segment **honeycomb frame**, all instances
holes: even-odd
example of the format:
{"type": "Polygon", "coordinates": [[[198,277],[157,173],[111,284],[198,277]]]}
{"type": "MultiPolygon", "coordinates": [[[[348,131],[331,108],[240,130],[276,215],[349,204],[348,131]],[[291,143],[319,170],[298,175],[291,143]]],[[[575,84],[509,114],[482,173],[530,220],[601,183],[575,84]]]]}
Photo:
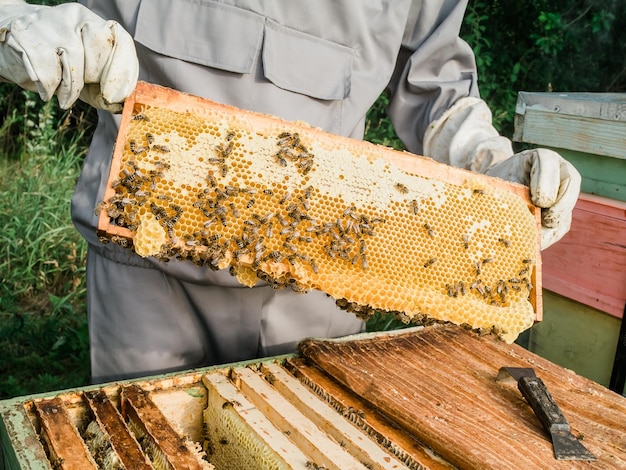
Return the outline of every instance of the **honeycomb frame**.
{"type": "MultiPolygon", "coordinates": [[[[439,163],[431,159],[363,141],[334,135],[300,122],[285,121],[274,116],[251,112],[141,81],[131,96],[126,100],[104,197],[97,210],[100,241],[112,241],[146,255],[167,259],[185,259],[217,269],[228,269],[244,284],[252,286],[261,278],[277,289],[288,286],[298,292],[317,288],[336,298],[338,306],[365,318],[376,310],[394,312],[405,321],[451,321],[486,333],[508,334],[490,319],[480,322],[459,320],[437,310],[458,310],[454,300],[473,294],[472,302],[487,301],[496,308],[504,309],[518,300],[505,301],[505,294],[519,297],[520,286],[526,286],[523,298],[529,301],[534,322],[542,320],[540,234],[540,210],[531,203],[527,187],[439,163]],[[387,210],[415,235],[418,230],[427,247],[439,243],[435,254],[420,252],[414,266],[425,273],[440,270],[450,252],[471,253],[471,260],[451,258],[447,265],[469,264],[475,278],[443,283],[438,288],[439,301],[418,310],[405,309],[412,299],[395,302],[392,308],[386,308],[385,302],[367,302],[368,292],[354,298],[332,290],[331,281],[319,288],[320,257],[327,276],[351,277],[351,282],[361,282],[376,260],[366,254],[366,243],[372,242],[382,250],[387,210]],[[524,259],[515,266],[500,266],[500,279],[481,283],[486,272],[499,263],[493,252],[506,253],[514,242],[516,226],[506,220],[507,234],[489,240],[477,234],[495,220],[468,223],[460,232],[441,234],[435,224],[429,224],[428,214],[436,214],[450,192],[477,212],[484,212],[480,206],[525,207],[524,259]],[[367,192],[358,204],[333,189],[349,183],[351,168],[343,168],[339,157],[332,161],[334,181],[323,181],[323,191],[314,184],[321,167],[320,153],[344,156],[350,164],[365,162],[375,166],[368,184],[376,187],[379,172],[393,182],[393,189],[359,187],[357,192],[367,192]],[[176,132],[157,129],[138,135],[133,126],[148,124],[150,110],[157,110],[173,123],[190,122],[192,127],[201,122],[210,128],[177,142],[176,132]],[[257,153],[266,159],[265,167],[257,167],[256,154],[234,175],[229,167],[231,152],[251,153],[245,140],[270,142],[257,153]],[[176,153],[191,161],[175,170],[184,177],[175,186],[153,186],[163,173],[161,160],[174,164],[169,158],[176,153]],[[141,225],[129,220],[136,202],[125,196],[148,192],[159,192],[164,204],[145,203],[141,225]],[[186,231],[176,226],[184,211],[167,199],[180,192],[192,200],[196,219],[186,231]],[[199,156],[191,152],[201,134],[219,136],[208,144],[213,151],[199,156]],[[315,257],[305,254],[312,237],[324,231],[326,244],[316,248],[315,257]],[[217,227],[224,228],[236,219],[239,232],[229,237],[210,232],[217,227]],[[260,212],[264,201],[276,205],[278,198],[284,214],[260,212]],[[314,212],[319,200],[341,208],[340,212],[314,212]],[[201,258],[212,247],[222,255],[218,258],[201,258]],[[139,168],[135,161],[150,155],[150,165],[139,168]],[[132,181],[138,175],[144,179],[144,186],[134,186],[132,181]],[[315,223],[306,220],[308,209],[313,209],[315,223]],[[226,202],[237,192],[238,206],[226,202]],[[291,222],[297,218],[305,223],[294,229],[291,222]],[[256,243],[244,240],[254,231],[256,243]],[[388,204],[382,213],[373,209],[388,204]],[[278,180],[268,181],[276,171],[278,180]],[[280,245],[268,241],[279,237],[280,245]],[[268,225],[266,216],[276,216],[268,225]],[[118,224],[121,211],[125,223],[118,224]],[[353,245],[345,249],[347,238],[353,245]],[[199,231],[203,242],[198,247],[199,231]]],[[[404,262],[405,253],[396,253],[391,262],[404,262]]],[[[403,297],[403,287],[394,286],[396,299],[403,297]]],[[[529,324],[505,338],[510,341],[529,324]]]]}

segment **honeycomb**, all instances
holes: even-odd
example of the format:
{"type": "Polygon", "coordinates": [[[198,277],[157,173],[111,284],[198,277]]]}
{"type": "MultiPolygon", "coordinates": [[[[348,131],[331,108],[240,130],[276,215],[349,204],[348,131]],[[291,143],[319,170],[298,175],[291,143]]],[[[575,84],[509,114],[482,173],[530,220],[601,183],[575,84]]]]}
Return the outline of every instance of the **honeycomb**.
{"type": "Polygon", "coordinates": [[[266,418],[264,414],[251,403],[220,372],[204,375],[203,380],[209,392],[207,406],[203,415],[210,459],[219,468],[236,468],[275,469],[306,468],[307,458],[294,443],[293,443],[266,418]]]}
{"type": "MultiPolygon", "coordinates": [[[[107,193],[96,209],[104,242],[110,239],[144,257],[153,256],[163,261],[184,260],[216,270],[227,269],[245,286],[253,286],[261,279],[276,289],[287,287],[302,293],[316,288],[335,298],[338,306],[366,319],[375,311],[392,312],[407,322],[452,322],[481,332],[494,333],[510,343],[535,321],[531,300],[538,259],[538,233],[536,220],[527,203],[517,192],[503,189],[502,181],[463,171],[452,183],[445,172],[460,171],[447,166],[441,178],[410,173],[397,167],[383,155],[393,151],[376,145],[331,135],[300,122],[288,122],[195,98],[196,107],[184,106],[191,97],[151,85],[143,100],[140,93],[127,101],[118,138],[107,193]],[[157,98],[167,92],[173,99],[157,98]]],[[[433,164],[431,160],[413,155],[413,159],[433,164]]]]}

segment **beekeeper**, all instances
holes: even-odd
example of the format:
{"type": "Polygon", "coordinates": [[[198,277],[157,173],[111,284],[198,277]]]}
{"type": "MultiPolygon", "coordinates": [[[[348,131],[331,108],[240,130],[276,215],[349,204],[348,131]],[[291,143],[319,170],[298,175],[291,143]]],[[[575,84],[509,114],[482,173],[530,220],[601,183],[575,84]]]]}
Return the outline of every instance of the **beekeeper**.
{"type": "Polygon", "coordinates": [[[256,0],[88,0],[51,7],[30,5],[19,0],[0,0],[0,76],[48,99],[56,95],[62,108],[69,108],[78,98],[98,108],[98,125],[71,203],[74,224],[88,242],[87,283],[92,376],[96,382],[235,361],[292,351],[295,342],[305,336],[333,337],[362,331],[363,321],[335,308],[333,300],[321,293],[295,294],[288,289],[276,291],[261,283],[255,288],[243,287],[226,272],[215,272],[183,262],[164,263],[140,257],[113,244],[98,243],[94,208],[103,196],[118,124],[122,103],[140,79],[246,109],[310,123],[332,133],[362,139],[366,112],[385,88],[391,91],[390,115],[396,131],[410,151],[453,165],[529,185],[533,202],[543,208],[542,246],[548,247],[568,231],[581,180],[576,170],[556,153],[542,149],[514,154],[510,141],[497,135],[488,106],[479,98],[475,60],[470,47],[458,37],[467,1],[353,0],[271,0],[263,3],[256,0]]]}

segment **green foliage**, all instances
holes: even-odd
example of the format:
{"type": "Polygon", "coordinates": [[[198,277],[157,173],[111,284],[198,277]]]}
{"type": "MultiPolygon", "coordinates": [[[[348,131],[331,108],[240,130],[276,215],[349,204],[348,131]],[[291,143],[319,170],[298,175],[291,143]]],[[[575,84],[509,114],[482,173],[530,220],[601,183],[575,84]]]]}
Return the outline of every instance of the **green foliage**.
{"type": "Polygon", "coordinates": [[[536,0],[521,2],[510,0],[470,0],[461,35],[474,49],[479,75],[479,85],[481,96],[491,107],[494,117],[494,124],[504,135],[511,136],[513,131],[513,120],[518,91],[593,92],[611,92],[626,91],[626,3],[615,0],[536,0]]]}
{"type": "Polygon", "coordinates": [[[71,223],[69,209],[71,195],[81,166],[93,120],[79,105],[71,111],[61,111],[55,102],[44,103],[34,94],[6,84],[0,105],[0,112],[5,116],[0,136],[5,143],[0,158],[0,301],[0,357],[0,398],[87,384],[89,380],[89,361],[87,324],[85,304],[85,264],[86,245],[71,223]]]}
{"type": "Polygon", "coordinates": [[[365,134],[364,139],[370,142],[394,148],[397,150],[404,150],[405,148],[403,144],[396,134],[387,115],[387,108],[390,102],[388,93],[381,94],[375,103],[369,110],[366,116],[365,134]]]}

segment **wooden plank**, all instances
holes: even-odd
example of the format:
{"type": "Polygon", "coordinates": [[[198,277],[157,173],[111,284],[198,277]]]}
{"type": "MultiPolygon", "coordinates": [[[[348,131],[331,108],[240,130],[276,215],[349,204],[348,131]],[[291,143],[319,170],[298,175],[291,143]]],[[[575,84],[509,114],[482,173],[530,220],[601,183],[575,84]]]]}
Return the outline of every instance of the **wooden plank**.
{"type": "Polygon", "coordinates": [[[555,365],[513,344],[509,345],[490,337],[482,337],[452,325],[435,325],[424,329],[351,340],[304,340],[299,347],[301,353],[395,421],[453,464],[463,469],[588,468],[589,462],[555,460],[551,441],[515,385],[499,383],[495,380],[500,366],[532,367],[543,380],[568,420],[575,435],[584,437],[584,445],[599,458],[593,468],[626,468],[626,399],[593,382],[555,365]]]}
{"type": "Polygon", "coordinates": [[[428,447],[417,440],[416,436],[411,435],[384,416],[374,407],[313,364],[301,357],[285,358],[284,366],[297,378],[341,413],[350,417],[351,421],[365,430],[374,439],[400,459],[410,468],[426,468],[432,470],[449,470],[456,468],[437,455],[428,447]]]}
{"type": "Polygon", "coordinates": [[[516,108],[516,120],[514,140],[521,142],[538,144],[539,145],[580,151],[596,155],[607,156],[622,159],[626,158],[626,103],[622,94],[585,94],[528,93],[520,92],[516,108]]]}
{"type": "MultiPolygon", "coordinates": [[[[261,365],[261,372],[267,381],[290,403],[306,416],[319,428],[327,433],[347,451],[370,469],[388,470],[404,468],[406,466],[394,456],[388,452],[365,433],[349,421],[350,416],[344,417],[289,373],[282,367],[275,363],[266,363],[261,365]]],[[[360,418],[367,419],[364,413],[360,418]]]]}
{"type": "Polygon", "coordinates": [[[528,109],[524,117],[523,132],[521,141],[540,145],[581,151],[596,155],[608,156],[622,159],[626,158],[626,147],[624,143],[626,139],[626,125],[622,122],[602,121],[576,116],[560,115],[542,111],[528,109]]]}
{"type": "Polygon", "coordinates": [[[39,417],[39,421],[42,428],[42,437],[46,443],[50,457],[52,468],[66,470],[86,470],[90,468],[97,469],[97,465],[89,452],[77,430],[71,420],[62,400],[56,397],[35,402],[35,408],[39,417]]]}
{"type": "Polygon", "coordinates": [[[582,177],[581,192],[597,195],[626,202],[626,159],[620,159],[608,157],[599,157],[599,156],[561,148],[552,148],[573,165],[580,173],[582,177]]]}
{"type": "Polygon", "coordinates": [[[626,213],[626,203],[597,196],[582,194],[574,210],[571,229],[560,241],[542,252],[543,260],[543,287],[549,290],[612,315],[618,318],[622,318],[626,299],[626,213]]]}
{"type": "Polygon", "coordinates": [[[0,402],[0,468],[7,470],[53,470],[41,442],[24,406],[19,400],[13,399],[9,401],[0,402]]]}
{"type": "Polygon", "coordinates": [[[240,389],[255,406],[276,426],[284,432],[289,434],[290,439],[306,454],[310,456],[312,462],[319,467],[338,470],[359,469],[365,470],[366,466],[351,455],[336,441],[330,438],[325,431],[317,427],[314,423],[283,396],[275,390],[255,372],[248,368],[233,369],[233,374],[240,389]]]}
{"type": "Polygon", "coordinates": [[[133,384],[123,387],[121,392],[122,404],[122,413],[136,424],[142,427],[145,432],[161,452],[163,457],[174,469],[205,470],[210,467],[208,463],[204,464],[198,455],[194,455],[188,446],[188,442],[179,435],[151,400],[148,394],[137,385],[133,384]]]}
{"type": "Polygon", "coordinates": [[[108,437],[112,448],[118,456],[121,463],[127,468],[131,468],[137,470],[151,470],[153,467],[139,445],[126,426],[121,415],[102,390],[86,391],[84,395],[87,403],[92,411],[97,422],[103,432],[108,437]]]}

